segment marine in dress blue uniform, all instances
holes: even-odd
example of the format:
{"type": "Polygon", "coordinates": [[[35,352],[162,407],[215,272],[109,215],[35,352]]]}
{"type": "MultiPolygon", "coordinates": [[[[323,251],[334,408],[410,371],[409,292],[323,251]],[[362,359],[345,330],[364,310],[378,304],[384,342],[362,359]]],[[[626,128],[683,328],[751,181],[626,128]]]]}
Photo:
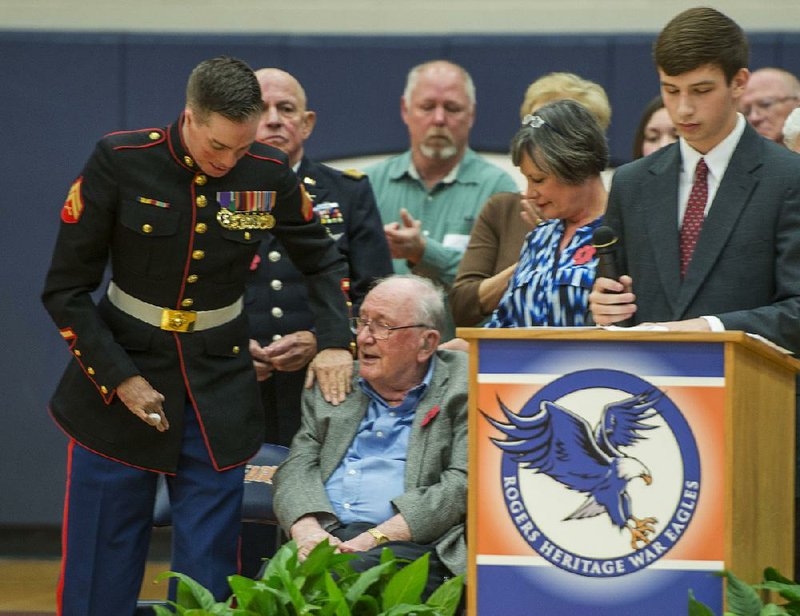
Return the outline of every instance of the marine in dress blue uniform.
{"type": "MultiPolygon", "coordinates": [[[[281,239],[298,268],[310,279],[319,349],[348,347],[347,308],[339,286],[346,275],[345,261],[323,227],[312,215],[310,203],[280,150],[254,143],[231,168],[202,169],[185,144],[186,127],[205,125],[190,103],[178,121],[166,128],[110,134],[101,140],[70,191],[42,299],[74,355],[51,401],[50,412],[70,438],[67,500],[65,508],[64,564],[58,590],[59,615],[133,614],[144,568],[157,474],[168,474],[173,510],[173,566],[211,588],[219,600],[227,594],[226,576],[236,572],[243,466],[263,441],[264,419],[248,347],[247,321],[240,308],[246,278],[259,242],[272,233],[281,239]],[[163,398],[163,415],[170,428],[158,430],[138,417],[121,401],[116,388],[142,376],[163,398]],[[109,261],[114,282],[97,304],[90,295],[100,284],[109,261]]],[[[258,85],[246,64],[230,58],[216,58],[197,67],[213,67],[258,93],[258,85]]],[[[210,119],[237,127],[240,119],[229,120],[212,110],[210,119]]]]}

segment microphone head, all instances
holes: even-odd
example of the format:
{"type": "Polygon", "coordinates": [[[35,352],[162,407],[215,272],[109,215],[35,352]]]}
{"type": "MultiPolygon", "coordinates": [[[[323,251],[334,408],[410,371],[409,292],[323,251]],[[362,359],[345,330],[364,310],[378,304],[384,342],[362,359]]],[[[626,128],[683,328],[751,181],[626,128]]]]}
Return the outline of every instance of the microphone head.
{"type": "Polygon", "coordinates": [[[603,248],[607,249],[613,246],[617,243],[618,239],[613,229],[607,226],[600,226],[594,230],[592,237],[592,245],[597,249],[603,248]]]}

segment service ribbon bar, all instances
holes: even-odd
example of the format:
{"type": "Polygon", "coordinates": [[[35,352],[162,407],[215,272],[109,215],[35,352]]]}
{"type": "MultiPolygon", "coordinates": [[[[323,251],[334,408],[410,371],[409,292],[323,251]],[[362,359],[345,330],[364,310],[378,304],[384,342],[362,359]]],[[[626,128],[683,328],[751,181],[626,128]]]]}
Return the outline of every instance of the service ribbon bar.
{"type": "Polygon", "coordinates": [[[276,191],[247,191],[239,192],[227,191],[227,192],[217,192],[217,200],[222,207],[232,212],[271,212],[276,202],[276,191]]]}
{"type": "Polygon", "coordinates": [[[169,203],[150,198],[139,196],[138,199],[139,202],[144,204],[153,205],[157,207],[164,208],[169,208],[169,203]]]}

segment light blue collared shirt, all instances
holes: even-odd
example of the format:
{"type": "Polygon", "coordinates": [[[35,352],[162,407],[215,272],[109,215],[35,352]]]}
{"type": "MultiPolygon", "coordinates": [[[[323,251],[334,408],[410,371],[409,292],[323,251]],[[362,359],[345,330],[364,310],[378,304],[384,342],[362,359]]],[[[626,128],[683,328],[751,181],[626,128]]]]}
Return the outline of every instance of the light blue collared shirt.
{"type": "Polygon", "coordinates": [[[409,437],[419,401],[429,386],[433,370],[433,359],[421,383],[409,391],[400,405],[392,408],[364,379],[359,379],[359,385],[370,401],[364,418],[342,461],[325,484],[328,497],[339,520],[344,524],[355,522],[368,522],[377,525],[396,514],[390,500],[404,493],[404,476],[409,437]]]}

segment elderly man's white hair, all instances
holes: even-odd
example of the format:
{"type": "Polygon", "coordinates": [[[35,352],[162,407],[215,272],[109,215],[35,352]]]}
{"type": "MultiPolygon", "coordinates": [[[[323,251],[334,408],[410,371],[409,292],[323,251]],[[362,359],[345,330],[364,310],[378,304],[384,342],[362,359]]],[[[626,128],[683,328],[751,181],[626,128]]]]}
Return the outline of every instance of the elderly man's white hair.
{"type": "Polygon", "coordinates": [[[800,152],[800,123],[800,107],[793,110],[787,117],[784,123],[783,130],[783,140],[785,145],[790,149],[797,152],[800,152]]]}
{"type": "Polygon", "coordinates": [[[441,333],[445,327],[445,309],[442,289],[429,279],[413,274],[394,274],[374,281],[373,289],[382,284],[391,284],[404,281],[416,287],[414,298],[416,303],[415,310],[417,321],[427,325],[441,333]]]}

